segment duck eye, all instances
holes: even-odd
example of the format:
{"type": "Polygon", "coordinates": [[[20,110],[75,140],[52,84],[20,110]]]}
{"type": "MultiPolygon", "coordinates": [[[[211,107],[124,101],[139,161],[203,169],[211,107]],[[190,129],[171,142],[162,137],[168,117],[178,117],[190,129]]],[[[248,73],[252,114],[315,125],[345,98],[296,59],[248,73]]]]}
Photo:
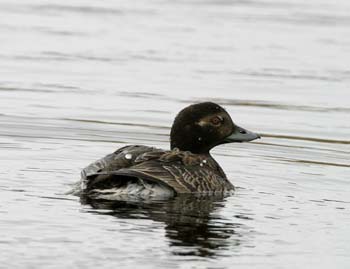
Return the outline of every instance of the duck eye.
{"type": "Polygon", "coordinates": [[[211,123],[214,125],[219,125],[223,122],[223,118],[219,116],[216,116],[211,119],[211,123]]]}

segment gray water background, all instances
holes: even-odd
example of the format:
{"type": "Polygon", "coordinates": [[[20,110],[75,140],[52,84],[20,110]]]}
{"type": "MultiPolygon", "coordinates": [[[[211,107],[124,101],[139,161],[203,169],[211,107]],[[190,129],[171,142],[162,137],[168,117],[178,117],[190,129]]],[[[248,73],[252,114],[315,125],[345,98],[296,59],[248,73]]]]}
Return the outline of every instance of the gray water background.
{"type": "Polygon", "coordinates": [[[350,48],[350,2],[346,0],[331,1],[321,0],[270,0],[114,1],[0,0],[0,268],[350,268],[350,262],[350,48]],[[190,103],[207,100],[217,102],[227,109],[237,124],[262,134],[264,138],[257,142],[219,146],[212,152],[238,190],[228,198],[188,199],[152,203],[86,204],[77,197],[65,193],[79,178],[80,170],[91,162],[126,144],[140,144],[169,148],[168,135],[173,118],[179,110],[190,103]]]}

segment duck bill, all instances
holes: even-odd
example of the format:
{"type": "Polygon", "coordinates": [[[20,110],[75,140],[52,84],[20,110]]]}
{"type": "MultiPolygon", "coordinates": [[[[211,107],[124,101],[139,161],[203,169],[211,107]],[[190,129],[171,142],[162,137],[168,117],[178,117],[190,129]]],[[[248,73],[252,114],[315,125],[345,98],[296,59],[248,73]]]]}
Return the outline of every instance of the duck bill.
{"type": "Polygon", "coordinates": [[[224,143],[241,142],[248,142],[256,139],[260,139],[261,138],[259,134],[249,131],[241,127],[237,126],[235,126],[235,129],[233,133],[227,137],[225,138],[224,143]]]}

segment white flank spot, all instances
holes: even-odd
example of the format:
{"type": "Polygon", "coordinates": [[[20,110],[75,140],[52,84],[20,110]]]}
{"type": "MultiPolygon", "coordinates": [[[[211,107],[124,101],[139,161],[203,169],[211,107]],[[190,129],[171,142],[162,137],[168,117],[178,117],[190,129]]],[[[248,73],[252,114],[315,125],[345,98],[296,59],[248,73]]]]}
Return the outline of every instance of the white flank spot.
{"type": "Polygon", "coordinates": [[[129,153],[125,155],[125,158],[129,160],[132,159],[132,154],[129,153]]]}

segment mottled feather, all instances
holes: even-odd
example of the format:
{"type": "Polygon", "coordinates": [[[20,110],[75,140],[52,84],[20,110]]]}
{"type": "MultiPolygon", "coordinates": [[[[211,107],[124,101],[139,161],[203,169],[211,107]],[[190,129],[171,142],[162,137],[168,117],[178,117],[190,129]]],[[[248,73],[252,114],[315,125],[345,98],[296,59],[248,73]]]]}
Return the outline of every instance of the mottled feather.
{"type": "Polygon", "coordinates": [[[233,190],[233,186],[227,179],[221,168],[213,158],[208,154],[193,154],[188,151],[182,151],[175,149],[167,151],[151,147],[141,146],[126,146],[86,167],[82,172],[83,190],[88,192],[95,189],[117,187],[130,181],[138,179],[166,186],[170,188],[177,193],[221,193],[233,190]]]}

